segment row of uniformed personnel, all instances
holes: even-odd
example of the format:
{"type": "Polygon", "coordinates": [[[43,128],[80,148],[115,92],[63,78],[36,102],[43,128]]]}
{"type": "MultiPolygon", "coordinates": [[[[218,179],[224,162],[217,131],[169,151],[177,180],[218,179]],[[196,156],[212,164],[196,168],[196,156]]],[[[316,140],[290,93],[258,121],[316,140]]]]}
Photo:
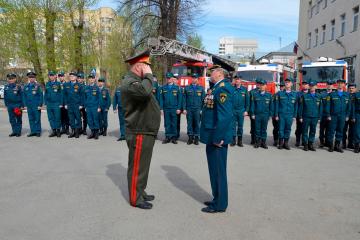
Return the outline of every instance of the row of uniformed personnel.
{"type": "MultiPolygon", "coordinates": [[[[27,73],[28,82],[23,86],[16,83],[17,78],[16,74],[7,74],[8,82],[4,89],[4,101],[8,111],[10,123],[12,127],[12,133],[8,136],[21,136],[22,124],[22,110],[26,109],[28,113],[30,128],[30,133],[26,136],[30,137],[34,136],[41,137],[41,108],[46,104],[48,118],[52,131],[49,137],[61,137],[61,134],[67,133],[69,138],[78,138],[80,134],[86,134],[86,129],[88,125],[91,131],[88,137],[98,139],[99,134],[106,136],[108,124],[108,112],[111,105],[110,90],[104,86],[105,82],[105,78],[100,77],[96,84],[96,77],[91,74],[88,77],[88,86],[84,82],[84,73],[69,72],[69,82],[65,81],[64,72],[57,74],[53,71],[48,72],[49,79],[44,88],[44,93],[40,84],[36,82],[36,73],[32,72],[27,73]],[[71,128],[71,134],[69,131],[69,125],[71,128]]],[[[120,97],[121,95],[119,87],[115,93],[113,99],[113,108],[114,112],[118,112],[121,136],[118,140],[125,140],[124,119],[120,97]]]]}

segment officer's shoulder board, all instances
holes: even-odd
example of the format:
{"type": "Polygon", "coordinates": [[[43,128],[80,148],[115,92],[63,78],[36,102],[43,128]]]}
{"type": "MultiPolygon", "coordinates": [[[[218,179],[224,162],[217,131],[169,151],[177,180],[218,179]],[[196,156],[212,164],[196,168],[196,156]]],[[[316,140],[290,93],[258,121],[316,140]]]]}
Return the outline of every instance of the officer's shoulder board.
{"type": "Polygon", "coordinates": [[[219,87],[225,87],[225,83],[223,82],[222,81],[219,85],[219,87]]]}

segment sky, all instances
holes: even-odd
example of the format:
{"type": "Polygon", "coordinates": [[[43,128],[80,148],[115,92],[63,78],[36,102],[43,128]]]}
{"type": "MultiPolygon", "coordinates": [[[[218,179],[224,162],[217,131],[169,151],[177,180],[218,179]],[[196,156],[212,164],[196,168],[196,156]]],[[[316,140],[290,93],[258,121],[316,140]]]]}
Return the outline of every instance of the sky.
{"type": "MultiPolygon", "coordinates": [[[[200,19],[199,26],[197,33],[202,36],[204,45],[207,51],[214,53],[218,52],[219,39],[226,36],[243,38],[248,39],[257,39],[259,47],[258,51],[264,53],[280,49],[280,37],[281,39],[281,46],[283,47],[297,40],[299,11],[299,0],[211,0],[207,0],[207,4],[204,8],[204,16],[200,19]]],[[[106,6],[115,8],[119,5],[116,0],[100,0],[97,6],[106,6]]]]}

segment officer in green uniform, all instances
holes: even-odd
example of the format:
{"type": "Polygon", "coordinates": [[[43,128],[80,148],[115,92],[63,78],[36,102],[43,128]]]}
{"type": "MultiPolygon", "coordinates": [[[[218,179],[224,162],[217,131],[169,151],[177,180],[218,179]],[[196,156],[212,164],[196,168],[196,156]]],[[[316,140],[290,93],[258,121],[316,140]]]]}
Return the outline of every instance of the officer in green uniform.
{"type": "Polygon", "coordinates": [[[43,103],[43,93],[41,87],[36,81],[36,73],[35,73],[31,71],[27,73],[27,77],[29,82],[24,86],[24,103],[27,109],[30,127],[31,132],[26,136],[31,137],[35,136],[40,137],[41,135],[41,110],[43,103]]]}
{"type": "Polygon", "coordinates": [[[338,79],[337,82],[337,91],[330,93],[327,99],[325,114],[330,122],[329,125],[329,132],[327,140],[329,144],[329,152],[333,152],[334,150],[338,152],[343,153],[342,147],[340,144],[342,140],[343,136],[343,132],[345,123],[349,118],[351,109],[351,101],[349,93],[343,91],[346,85],[346,81],[343,79],[338,79]],[[335,135],[335,147],[334,145],[333,140],[335,135]]]}
{"type": "Polygon", "coordinates": [[[45,104],[47,107],[47,112],[48,118],[52,132],[49,136],[50,137],[61,137],[61,131],[60,133],[61,125],[61,109],[63,106],[63,95],[62,91],[61,84],[60,82],[56,81],[56,73],[53,71],[49,71],[48,75],[50,80],[46,83],[44,96],[45,104]]]}
{"type": "Polygon", "coordinates": [[[321,94],[322,98],[323,110],[322,116],[320,122],[320,130],[319,137],[320,143],[319,147],[322,148],[325,146],[328,146],[328,142],[327,144],[326,141],[328,133],[329,122],[325,114],[326,104],[328,95],[333,91],[333,86],[334,82],[332,80],[328,80],[327,83],[327,90],[322,93],[321,94]]]}
{"type": "Polygon", "coordinates": [[[267,82],[262,79],[257,79],[257,83],[259,84],[259,91],[255,92],[252,97],[251,102],[251,118],[255,120],[255,132],[256,136],[255,143],[254,147],[256,148],[261,147],[265,149],[269,149],[266,143],[267,135],[267,128],[269,119],[272,115],[273,110],[272,97],[270,93],[266,92],[266,86],[267,82]]]}
{"type": "MultiPolygon", "coordinates": [[[[349,148],[350,149],[354,149],[353,139],[354,137],[354,122],[350,120],[349,120],[345,122],[343,133],[342,145],[343,149],[349,148]]],[[[355,83],[352,83],[348,84],[348,90],[350,97],[350,99],[352,102],[356,92],[356,85],[355,83]]]]}
{"type": "Polygon", "coordinates": [[[88,77],[88,85],[85,86],[84,95],[84,107],[86,111],[87,120],[87,124],[88,124],[91,131],[90,135],[88,135],[87,139],[98,139],[99,135],[99,131],[100,127],[99,122],[99,112],[101,111],[100,104],[100,90],[95,81],[95,75],[91,74],[88,77]]]}
{"type": "Polygon", "coordinates": [[[11,137],[15,137],[13,136],[19,137],[21,136],[22,124],[22,109],[24,108],[23,95],[23,89],[20,85],[16,84],[16,81],[17,75],[13,73],[11,73],[7,75],[8,84],[4,86],[4,103],[7,109],[8,114],[10,123],[12,128],[12,133],[8,136],[11,137]]]}
{"type": "MultiPolygon", "coordinates": [[[[61,109],[61,134],[65,134],[69,135],[69,128],[70,126],[68,112],[65,108],[64,97],[61,109]]],[[[58,72],[58,79],[61,85],[62,92],[64,95],[64,86],[65,86],[67,82],[65,79],[65,74],[63,71],[59,71],[61,72],[58,72]]]]}
{"type": "Polygon", "coordinates": [[[351,118],[351,119],[354,124],[354,137],[353,141],[354,145],[354,153],[359,153],[360,149],[360,92],[356,92],[353,97],[352,99],[351,118]]]}
{"type": "Polygon", "coordinates": [[[131,66],[130,70],[122,82],[121,91],[122,92],[121,99],[123,106],[125,118],[126,132],[126,139],[129,150],[129,154],[128,169],[127,173],[130,202],[131,206],[137,207],[143,209],[151,209],[152,205],[149,201],[154,200],[155,196],[146,194],[145,189],[146,189],[154,143],[160,126],[161,115],[159,106],[152,92],[153,87],[152,78],[152,71],[150,67],[149,51],[145,51],[136,56],[126,60],[131,66]]]}
{"type": "MultiPolygon", "coordinates": [[[[79,134],[87,135],[87,130],[86,132],[87,126],[87,114],[85,108],[81,108],[80,110],[82,122],[82,127],[79,131],[79,134]]],[[[84,93],[86,85],[85,82],[85,76],[83,72],[78,72],[77,75],[77,81],[80,85],[82,88],[82,93],[84,93]]]]}
{"type": "Polygon", "coordinates": [[[189,145],[193,143],[197,146],[199,144],[200,128],[200,113],[204,98],[205,98],[205,92],[203,87],[198,84],[198,75],[193,73],[192,78],[193,79],[191,84],[185,87],[184,91],[183,100],[183,106],[184,110],[183,112],[187,118],[187,128],[188,140],[187,144],[189,145]]]}
{"type": "Polygon", "coordinates": [[[170,72],[166,73],[167,85],[162,86],[160,94],[160,107],[163,111],[164,115],[165,139],[163,142],[163,144],[169,143],[170,141],[175,144],[177,144],[177,115],[181,113],[182,100],[182,96],[180,87],[174,84],[174,75],[170,72]]]}
{"type": "Polygon", "coordinates": [[[322,114],[322,98],[320,94],[316,92],[317,84],[315,81],[310,81],[309,86],[310,84],[310,91],[301,95],[299,102],[299,115],[300,119],[299,119],[302,124],[303,129],[302,134],[302,142],[304,146],[304,151],[316,151],[313,145],[315,141],[316,130],[317,124],[322,114]]]}
{"type": "MultiPolygon", "coordinates": [[[[275,93],[273,96],[273,108],[274,110],[272,118],[273,130],[273,139],[274,141],[273,146],[278,146],[279,144],[279,121],[280,120],[276,119],[275,113],[276,95],[275,93]]],[[[280,87],[279,92],[283,91],[285,87],[285,83],[282,79],[278,87],[280,87]]]]}
{"type": "Polygon", "coordinates": [[[212,70],[211,77],[211,81],[215,84],[212,88],[212,93],[207,95],[204,101],[204,105],[202,110],[200,134],[200,141],[206,145],[206,152],[213,199],[204,203],[207,207],[202,209],[203,212],[210,213],[225,212],[228,205],[227,167],[227,160],[228,144],[232,142],[233,103],[232,98],[233,92],[233,88],[229,82],[225,80],[224,70],[220,68],[212,70]]]}
{"type": "Polygon", "coordinates": [[[125,121],[124,117],[123,106],[121,100],[121,89],[119,86],[114,93],[113,102],[113,111],[118,114],[118,116],[120,127],[120,136],[117,141],[120,141],[125,140],[125,121]]]}
{"type": "Polygon", "coordinates": [[[285,90],[280,91],[276,94],[275,101],[275,118],[279,123],[279,144],[278,148],[280,149],[284,148],[290,150],[289,143],[288,145],[292,126],[293,122],[296,118],[298,105],[297,100],[297,96],[296,92],[292,91],[292,86],[293,84],[292,79],[287,78],[285,81],[285,90]]]}
{"type": "Polygon", "coordinates": [[[100,108],[101,110],[99,114],[100,128],[100,134],[104,136],[108,135],[107,134],[108,122],[108,112],[110,108],[111,104],[111,98],[109,89],[104,86],[106,80],[104,77],[100,77],[98,80],[98,84],[100,91],[101,96],[100,97],[100,108]]]}
{"type": "MultiPolygon", "coordinates": [[[[302,138],[303,127],[303,123],[299,120],[301,119],[300,116],[297,116],[296,123],[296,131],[295,129],[296,142],[295,146],[298,147],[300,146],[300,141],[302,138]]],[[[301,86],[301,90],[297,92],[297,98],[298,104],[300,104],[300,100],[303,94],[304,94],[308,93],[309,89],[309,83],[305,80],[303,80],[301,86]]],[[[303,143],[302,145],[304,145],[303,143]]],[[[298,107],[299,109],[299,106],[298,107]]]]}
{"type": "Polygon", "coordinates": [[[248,115],[250,103],[250,99],[249,94],[247,90],[244,86],[242,86],[241,78],[239,76],[235,76],[234,79],[234,94],[232,100],[233,98],[233,116],[234,114],[233,123],[233,140],[231,144],[229,145],[234,146],[237,144],[239,147],[243,147],[243,133],[244,117],[248,115]]]}

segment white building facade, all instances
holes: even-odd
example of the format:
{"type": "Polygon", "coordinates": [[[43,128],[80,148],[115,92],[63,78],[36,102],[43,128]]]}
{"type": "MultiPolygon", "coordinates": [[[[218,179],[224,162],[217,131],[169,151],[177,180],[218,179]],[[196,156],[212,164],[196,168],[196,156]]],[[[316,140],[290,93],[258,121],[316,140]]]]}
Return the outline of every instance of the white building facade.
{"type": "Polygon", "coordinates": [[[258,46],[258,44],[257,40],[249,39],[244,39],[232,37],[224,37],[219,40],[219,55],[223,56],[226,55],[234,55],[242,57],[250,57],[257,52],[258,46]]]}
{"type": "Polygon", "coordinates": [[[359,10],[360,0],[300,0],[299,28],[298,43],[298,62],[300,66],[303,61],[316,61],[316,59],[323,56],[347,61],[349,65],[349,81],[360,84],[360,39],[359,10]]]}

